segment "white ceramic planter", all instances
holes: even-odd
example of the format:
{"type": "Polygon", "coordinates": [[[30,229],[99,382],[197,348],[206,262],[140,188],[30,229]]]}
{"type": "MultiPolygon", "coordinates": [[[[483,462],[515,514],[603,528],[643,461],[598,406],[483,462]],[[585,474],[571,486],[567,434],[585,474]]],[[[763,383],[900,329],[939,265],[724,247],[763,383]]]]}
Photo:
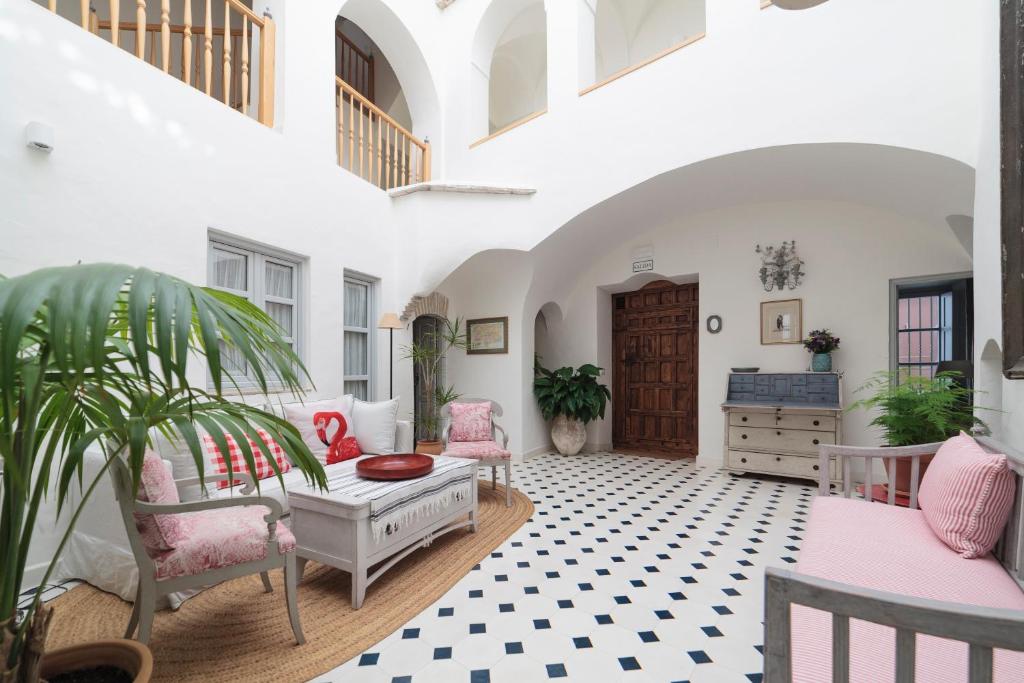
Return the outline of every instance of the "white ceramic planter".
{"type": "Polygon", "coordinates": [[[553,420],[551,431],[552,440],[558,451],[564,455],[575,455],[579,453],[586,441],[586,430],[582,421],[568,418],[563,415],[559,415],[553,420]]]}

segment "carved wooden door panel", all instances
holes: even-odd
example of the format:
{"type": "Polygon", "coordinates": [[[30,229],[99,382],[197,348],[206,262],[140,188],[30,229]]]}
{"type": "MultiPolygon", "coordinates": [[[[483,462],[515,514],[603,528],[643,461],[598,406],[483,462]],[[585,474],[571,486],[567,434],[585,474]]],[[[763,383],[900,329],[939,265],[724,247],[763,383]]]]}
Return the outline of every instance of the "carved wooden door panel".
{"type": "Polygon", "coordinates": [[[679,455],[697,455],[698,285],[657,281],[638,291],[613,295],[613,439],[615,447],[672,452],[679,455]]]}

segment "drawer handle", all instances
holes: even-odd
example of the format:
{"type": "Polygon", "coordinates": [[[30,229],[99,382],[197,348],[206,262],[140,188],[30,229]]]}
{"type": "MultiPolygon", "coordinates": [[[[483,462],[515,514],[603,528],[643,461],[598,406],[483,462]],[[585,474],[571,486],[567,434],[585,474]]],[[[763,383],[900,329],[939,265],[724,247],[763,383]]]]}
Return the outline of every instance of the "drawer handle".
{"type": "Polygon", "coordinates": [[[777,456],[776,459],[777,462],[781,462],[781,457],[779,456],[777,456]]]}
{"type": "Polygon", "coordinates": [[[743,422],[747,422],[748,421],[748,417],[745,416],[741,418],[742,423],[743,422]]]}
{"type": "Polygon", "coordinates": [[[745,458],[741,458],[741,462],[744,463],[748,462],[746,461],[748,460],[744,457],[745,458]]]}
{"type": "Polygon", "coordinates": [[[814,471],[819,471],[819,465],[814,465],[813,468],[814,471]]]}
{"type": "Polygon", "coordinates": [[[743,439],[747,439],[748,437],[748,435],[746,434],[742,434],[741,437],[743,439]]]}
{"type": "Polygon", "coordinates": [[[814,445],[819,445],[820,442],[819,439],[814,439],[813,442],[814,445]]]}
{"type": "Polygon", "coordinates": [[[780,431],[778,431],[776,432],[777,436],[781,436],[782,434],[782,432],[780,431]]]}
{"type": "Polygon", "coordinates": [[[813,423],[814,426],[818,426],[820,425],[820,421],[818,420],[814,420],[813,423]]]}

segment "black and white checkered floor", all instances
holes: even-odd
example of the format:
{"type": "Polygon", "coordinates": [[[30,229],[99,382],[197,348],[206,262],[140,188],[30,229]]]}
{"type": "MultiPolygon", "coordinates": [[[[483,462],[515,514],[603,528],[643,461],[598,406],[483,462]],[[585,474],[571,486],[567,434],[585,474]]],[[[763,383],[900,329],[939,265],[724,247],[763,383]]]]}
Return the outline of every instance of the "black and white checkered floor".
{"type": "Polygon", "coordinates": [[[810,484],[734,476],[689,462],[605,453],[567,457],[546,454],[515,466],[517,484],[537,506],[535,516],[432,606],[371,649],[315,681],[343,683],[523,683],[548,680],[748,683],[761,681],[763,567],[794,563],[814,487],[810,484]]]}

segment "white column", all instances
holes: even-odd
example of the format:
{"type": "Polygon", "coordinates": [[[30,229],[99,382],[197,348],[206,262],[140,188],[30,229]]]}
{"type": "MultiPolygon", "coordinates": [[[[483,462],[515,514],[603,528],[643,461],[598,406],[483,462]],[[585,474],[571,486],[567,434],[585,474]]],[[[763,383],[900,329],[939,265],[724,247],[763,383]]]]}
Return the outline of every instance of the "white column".
{"type": "Polygon", "coordinates": [[[573,101],[578,97],[579,83],[578,25],[581,9],[576,2],[567,2],[563,0],[545,0],[545,6],[547,22],[547,56],[548,76],[547,97],[549,110],[555,110],[573,101]]]}
{"type": "Polygon", "coordinates": [[[581,90],[593,84],[596,80],[596,5],[598,0],[578,0],[577,44],[578,74],[577,88],[581,90]]]}

